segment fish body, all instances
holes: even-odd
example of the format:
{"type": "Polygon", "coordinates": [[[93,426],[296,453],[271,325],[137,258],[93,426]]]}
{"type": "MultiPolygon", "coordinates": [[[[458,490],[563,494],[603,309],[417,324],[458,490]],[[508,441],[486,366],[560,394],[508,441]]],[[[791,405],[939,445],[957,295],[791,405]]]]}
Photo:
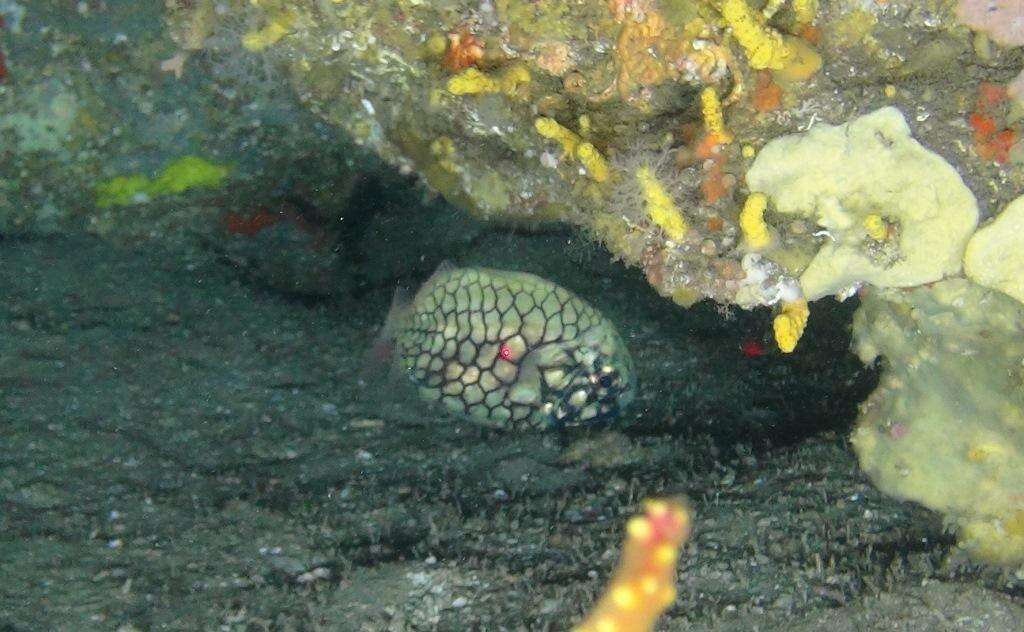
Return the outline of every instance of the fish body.
{"type": "Polygon", "coordinates": [[[426,400],[437,402],[456,415],[490,426],[512,428],[556,428],[603,423],[614,420],[635,396],[635,371],[630,355],[614,326],[590,305],[571,292],[532,274],[483,268],[442,268],[424,283],[407,305],[394,305],[384,330],[393,341],[397,362],[426,400]]]}

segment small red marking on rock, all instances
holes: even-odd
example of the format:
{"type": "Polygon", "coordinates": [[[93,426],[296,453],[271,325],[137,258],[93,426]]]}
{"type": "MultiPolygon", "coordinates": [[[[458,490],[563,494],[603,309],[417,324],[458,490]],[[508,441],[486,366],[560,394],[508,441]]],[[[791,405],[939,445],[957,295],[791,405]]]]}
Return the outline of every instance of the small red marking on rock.
{"type": "Polygon", "coordinates": [[[740,348],[741,353],[748,358],[758,357],[763,355],[767,352],[765,346],[760,342],[753,339],[749,339],[742,342],[741,341],[740,348]]]}

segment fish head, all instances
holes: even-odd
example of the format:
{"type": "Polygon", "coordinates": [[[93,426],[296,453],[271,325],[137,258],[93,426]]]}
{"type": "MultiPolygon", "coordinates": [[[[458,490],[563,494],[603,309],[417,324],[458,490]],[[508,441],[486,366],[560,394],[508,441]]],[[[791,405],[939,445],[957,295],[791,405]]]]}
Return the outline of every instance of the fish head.
{"type": "Polygon", "coordinates": [[[607,425],[618,420],[635,395],[636,382],[632,359],[615,335],[614,340],[608,341],[597,339],[580,341],[573,344],[551,344],[538,349],[531,359],[533,366],[524,368],[520,375],[520,388],[530,392],[537,409],[534,417],[546,426],[558,429],[607,425]]]}

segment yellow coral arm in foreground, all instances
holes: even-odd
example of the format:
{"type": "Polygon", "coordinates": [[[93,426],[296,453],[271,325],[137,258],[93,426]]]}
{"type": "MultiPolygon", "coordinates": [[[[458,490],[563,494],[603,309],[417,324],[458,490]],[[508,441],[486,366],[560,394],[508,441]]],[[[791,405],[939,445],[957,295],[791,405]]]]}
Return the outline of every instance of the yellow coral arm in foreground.
{"type": "Polygon", "coordinates": [[[582,623],[574,628],[574,632],[649,632],[658,618],[676,598],[675,577],[679,547],[688,539],[691,529],[691,513],[683,503],[677,500],[648,500],[644,502],[644,513],[629,520],[626,529],[627,533],[619,564],[604,594],[582,623]]]}

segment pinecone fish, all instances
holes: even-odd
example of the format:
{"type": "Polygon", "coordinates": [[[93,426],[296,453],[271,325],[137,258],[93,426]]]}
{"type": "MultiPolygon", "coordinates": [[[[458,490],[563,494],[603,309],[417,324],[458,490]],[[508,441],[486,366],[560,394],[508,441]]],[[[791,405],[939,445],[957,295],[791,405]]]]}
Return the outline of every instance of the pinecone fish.
{"type": "Polygon", "coordinates": [[[493,427],[522,428],[557,428],[604,423],[614,420],[634,397],[636,383],[633,362],[615,327],[590,305],[568,290],[532,274],[483,268],[455,268],[444,266],[426,281],[409,302],[396,298],[382,335],[392,342],[399,366],[416,385],[422,398],[439,403],[456,415],[493,427]]]}

